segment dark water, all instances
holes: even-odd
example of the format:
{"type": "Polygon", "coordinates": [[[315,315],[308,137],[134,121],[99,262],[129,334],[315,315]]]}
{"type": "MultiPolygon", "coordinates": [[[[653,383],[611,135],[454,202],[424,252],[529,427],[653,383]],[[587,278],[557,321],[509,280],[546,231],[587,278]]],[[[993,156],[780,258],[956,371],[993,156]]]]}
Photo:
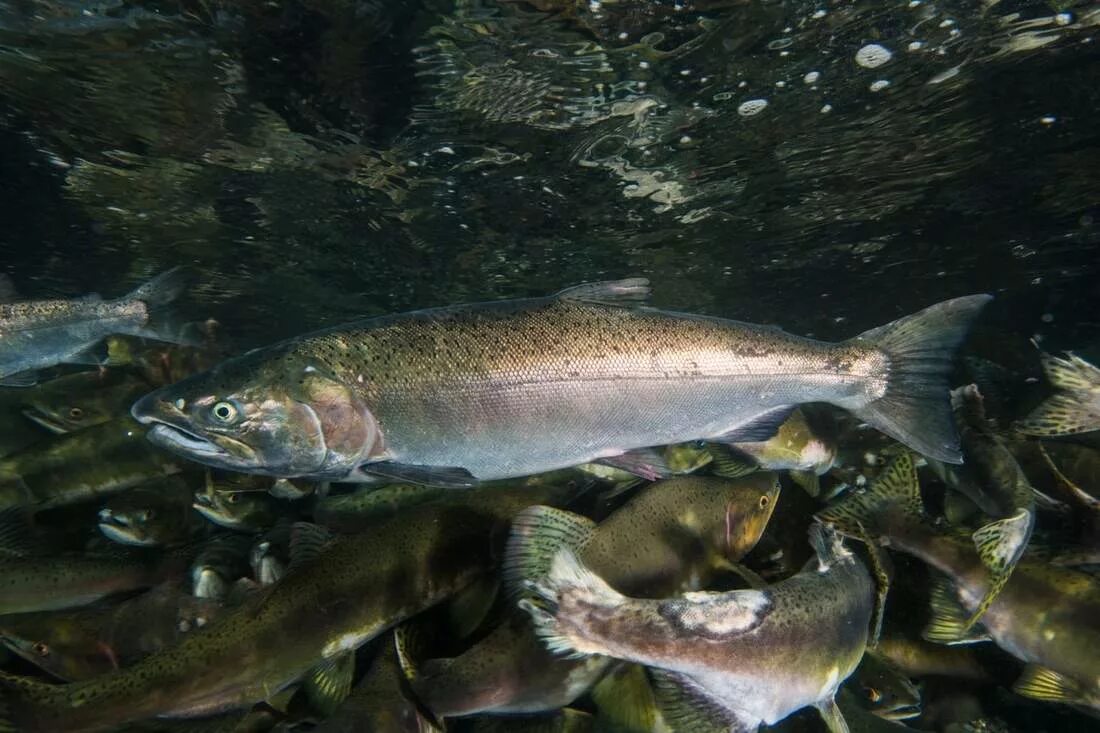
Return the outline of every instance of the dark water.
{"type": "MultiPolygon", "coordinates": [[[[945,298],[980,291],[996,295],[974,339],[974,351],[1036,374],[1032,337],[1049,349],[1097,349],[1100,332],[1100,9],[1088,2],[654,0],[650,1],[299,0],[292,2],[26,2],[0,2],[0,269],[26,298],[121,293],[161,270],[185,264],[198,274],[185,305],[189,318],[215,318],[235,351],[357,317],[451,303],[545,294],[579,282],[629,276],[650,277],[660,306],[766,323],[825,339],[845,337],[945,298]]],[[[1067,714],[1001,697],[1002,716],[1023,730],[1054,730],[1067,714]]]]}

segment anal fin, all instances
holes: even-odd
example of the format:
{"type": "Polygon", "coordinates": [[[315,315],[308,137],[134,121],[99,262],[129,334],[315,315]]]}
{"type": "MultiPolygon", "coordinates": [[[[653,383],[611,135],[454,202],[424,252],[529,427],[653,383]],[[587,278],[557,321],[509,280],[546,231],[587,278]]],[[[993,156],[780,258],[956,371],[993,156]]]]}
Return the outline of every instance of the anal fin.
{"type": "Polygon", "coordinates": [[[1066,703],[1070,704],[1079,703],[1085,700],[1086,695],[1081,685],[1077,682],[1054,670],[1038,665],[1028,664],[1013,686],[1013,690],[1022,696],[1043,701],[1066,703]]]}

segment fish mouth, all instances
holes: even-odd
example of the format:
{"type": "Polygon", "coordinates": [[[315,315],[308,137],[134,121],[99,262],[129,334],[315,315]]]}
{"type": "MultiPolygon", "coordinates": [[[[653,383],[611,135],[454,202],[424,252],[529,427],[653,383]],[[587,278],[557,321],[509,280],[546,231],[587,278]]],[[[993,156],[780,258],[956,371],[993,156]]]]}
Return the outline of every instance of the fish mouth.
{"type": "Polygon", "coordinates": [[[156,445],[199,460],[211,458],[224,460],[237,458],[212,440],[180,427],[163,422],[157,421],[147,434],[147,438],[156,445]]]}
{"type": "Polygon", "coordinates": [[[102,534],[112,541],[127,545],[142,546],[149,546],[155,544],[150,538],[144,537],[136,527],[124,517],[115,516],[105,509],[100,512],[98,527],[102,534]]]}
{"type": "Polygon", "coordinates": [[[36,407],[29,407],[22,410],[22,414],[29,420],[52,433],[57,434],[63,434],[69,432],[69,428],[57,418],[36,407]]]}

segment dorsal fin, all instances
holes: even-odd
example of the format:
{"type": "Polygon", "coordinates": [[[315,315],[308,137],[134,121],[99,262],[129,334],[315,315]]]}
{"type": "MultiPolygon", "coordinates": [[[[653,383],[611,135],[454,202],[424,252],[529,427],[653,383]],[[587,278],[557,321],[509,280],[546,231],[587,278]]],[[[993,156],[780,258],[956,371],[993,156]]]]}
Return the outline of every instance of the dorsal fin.
{"type": "Polygon", "coordinates": [[[648,278],[629,278],[620,280],[586,283],[564,289],[554,296],[558,299],[610,305],[626,306],[640,304],[648,301],[651,291],[648,278]]]}

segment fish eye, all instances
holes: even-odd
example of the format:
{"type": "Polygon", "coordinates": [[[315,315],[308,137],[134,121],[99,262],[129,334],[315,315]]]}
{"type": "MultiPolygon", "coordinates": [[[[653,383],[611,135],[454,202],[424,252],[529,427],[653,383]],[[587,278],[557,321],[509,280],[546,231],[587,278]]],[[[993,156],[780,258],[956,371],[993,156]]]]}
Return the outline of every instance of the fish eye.
{"type": "Polygon", "coordinates": [[[240,499],[240,494],[236,492],[231,492],[233,493],[228,494],[226,501],[230,504],[235,504],[239,503],[240,499]]]}
{"type": "Polygon", "coordinates": [[[878,702],[882,699],[882,695],[877,689],[872,687],[867,687],[866,691],[868,698],[871,702],[878,702]]]}
{"type": "Polygon", "coordinates": [[[759,508],[763,509],[768,507],[770,503],[770,497],[767,495],[762,495],[759,500],[759,508]]]}
{"type": "Polygon", "coordinates": [[[69,411],[69,418],[78,420],[83,417],[83,410],[78,407],[72,407],[69,411]]]}
{"type": "Polygon", "coordinates": [[[213,405],[211,409],[211,413],[216,420],[222,423],[228,424],[233,422],[237,417],[239,412],[237,408],[232,402],[224,401],[220,401],[213,405]]]}
{"type": "Polygon", "coordinates": [[[706,441],[701,439],[692,441],[691,446],[696,449],[704,449],[706,446],[706,441]]]}
{"type": "Polygon", "coordinates": [[[45,657],[49,655],[50,651],[49,646],[45,642],[39,641],[34,644],[32,648],[35,654],[41,657],[45,657]]]}
{"type": "Polygon", "coordinates": [[[155,511],[151,509],[146,509],[138,512],[138,519],[143,522],[151,520],[155,517],[155,511]]]}

